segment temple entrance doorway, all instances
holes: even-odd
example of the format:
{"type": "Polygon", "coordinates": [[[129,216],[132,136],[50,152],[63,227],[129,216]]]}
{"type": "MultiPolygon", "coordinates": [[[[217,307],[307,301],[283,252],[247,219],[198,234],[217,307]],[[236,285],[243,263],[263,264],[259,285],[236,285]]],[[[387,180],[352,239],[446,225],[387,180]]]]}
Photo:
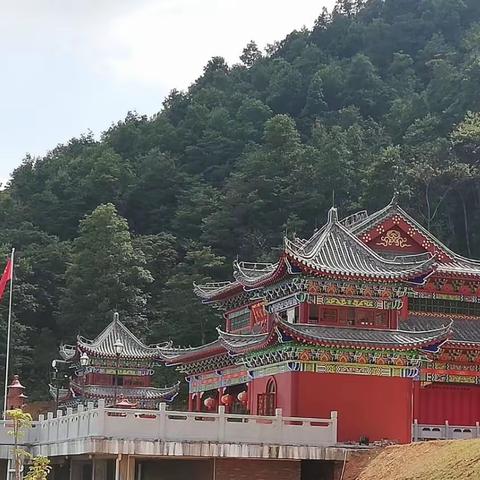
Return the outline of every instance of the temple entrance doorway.
{"type": "Polygon", "coordinates": [[[272,378],[267,382],[266,389],[265,393],[258,394],[257,399],[257,415],[266,416],[271,416],[275,415],[276,403],[276,381],[272,378]]]}

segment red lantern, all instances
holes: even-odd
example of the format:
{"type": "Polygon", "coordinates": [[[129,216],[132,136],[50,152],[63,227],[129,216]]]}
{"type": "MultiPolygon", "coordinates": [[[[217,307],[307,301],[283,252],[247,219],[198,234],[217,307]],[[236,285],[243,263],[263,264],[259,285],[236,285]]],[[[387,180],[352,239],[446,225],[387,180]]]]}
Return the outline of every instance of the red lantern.
{"type": "Polygon", "coordinates": [[[242,391],[237,395],[237,399],[243,404],[247,404],[248,400],[248,396],[247,391],[242,391]]]}
{"type": "Polygon", "coordinates": [[[233,403],[233,396],[229,394],[228,394],[221,396],[221,403],[226,406],[231,406],[233,403]]]}
{"type": "Polygon", "coordinates": [[[216,403],[214,399],[210,397],[209,397],[204,400],[204,406],[209,410],[213,410],[215,407],[216,403]]]}

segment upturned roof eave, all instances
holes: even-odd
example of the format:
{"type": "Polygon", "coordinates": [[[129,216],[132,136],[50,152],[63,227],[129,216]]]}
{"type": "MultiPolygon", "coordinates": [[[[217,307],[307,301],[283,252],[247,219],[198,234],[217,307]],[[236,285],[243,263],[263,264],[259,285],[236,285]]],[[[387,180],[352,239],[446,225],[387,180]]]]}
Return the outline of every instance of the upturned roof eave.
{"type": "Polygon", "coordinates": [[[370,280],[377,282],[401,282],[408,281],[423,275],[426,275],[434,271],[435,265],[434,259],[427,260],[416,269],[407,271],[397,272],[372,272],[350,271],[332,268],[333,267],[315,265],[296,255],[292,252],[287,252],[288,258],[298,267],[303,270],[308,269],[305,273],[312,274],[319,276],[324,276],[331,275],[349,280],[350,279],[370,280]]]}
{"type": "MultiPolygon", "coordinates": [[[[323,338],[306,333],[297,328],[295,324],[288,324],[280,320],[278,323],[281,331],[291,336],[302,343],[309,343],[313,345],[317,345],[334,346],[346,348],[362,348],[377,349],[400,350],[416,350],[431,345],[435,345],[443,342],[448,339],[451,332],[451,327],[452,323],[439,329],[425,332],[418,332],[397,330],[363,329],[353,329],[350,327],[338,327],[318,326],[323,329],[334,328],[336,329],[355,330],[359,333],[371,330],[376,333],[380,331],[384,332],[410,335],[431,333],[431,337],[413,342],[384,342],[374,340],[370,341],[340,338],[339,339],[329,338],[323,338]]],[[[312,325],[302,324],[305,326],[312,327],[312,325]]]]}

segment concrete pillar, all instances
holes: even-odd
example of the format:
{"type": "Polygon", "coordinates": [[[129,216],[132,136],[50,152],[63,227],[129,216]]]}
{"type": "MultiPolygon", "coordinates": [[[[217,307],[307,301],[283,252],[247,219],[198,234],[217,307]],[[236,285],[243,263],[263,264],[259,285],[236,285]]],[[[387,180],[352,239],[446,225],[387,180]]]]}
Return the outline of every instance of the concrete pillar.
{"type": "Polygon", "coordinates": [[[115,480],[135,480],[135,457],[128,455],[119,455],[117,459],[116,466],[116,476],[115,480]]]}
{"type": "Polygon", "coordinates": [[[70,480],[82,480],[82,466],[85,464],[79,461],[71,460],[70,465],[70,480]]]}
{"type": "Polygon", "coordinates": [[[94,458],[93,461],[92,480],[107,480],[107,460],[94,458]]]}

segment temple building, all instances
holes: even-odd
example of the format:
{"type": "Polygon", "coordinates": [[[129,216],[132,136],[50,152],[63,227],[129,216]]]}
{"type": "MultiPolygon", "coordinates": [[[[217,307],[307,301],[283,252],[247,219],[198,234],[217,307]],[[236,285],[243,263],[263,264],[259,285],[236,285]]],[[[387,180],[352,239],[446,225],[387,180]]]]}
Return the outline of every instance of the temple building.
{"type": "Polygon", "coordinates": [[[54,361],[52,365],[57,372],[62,372],[64,377],[68,378],[66,386],[61,374],[50,385],[50,392],[57,404],[64,406],[73,406],[80,403],[104,399],[107,405],[128,406],[143,408],[157,408],[160,402],[171,402],[178,393],[179,384],[163,388],[152,387],[152,377],[159,362],[159,357],[162,346],[157,345],[147,346],[140,341],[119,319],[116,313],[112,322],[92,341],[78,335],[76,345],[62,345],[60,349],[61,360],[54,361]]]}
{"type": "Polygon", "coordinates": [[[193,348],[161,347],[161,358],[185,374],[189,387],[189,409],[196,411],[214,411],[221,403],[230,411],[273,416],[279,407],[285,416],[328,418],[331,411],[338,411],[338,438],[340,442],[387,439],[405,443],[411,441],[413,420],[421,424],[475,425],[480,418],[480,262],[465,258],[453,252],[405,212],[394,200],[383,209],[370,215],[364,211],[340,220],[334,207],[329,212],[327,222],[308,239],[286,238],[277,262],[272,264],[234,262],[234,281],[194,286],[203,302],[223,311],[225,323],[218,331],[218,339],[209,344],[193,348]]]}

